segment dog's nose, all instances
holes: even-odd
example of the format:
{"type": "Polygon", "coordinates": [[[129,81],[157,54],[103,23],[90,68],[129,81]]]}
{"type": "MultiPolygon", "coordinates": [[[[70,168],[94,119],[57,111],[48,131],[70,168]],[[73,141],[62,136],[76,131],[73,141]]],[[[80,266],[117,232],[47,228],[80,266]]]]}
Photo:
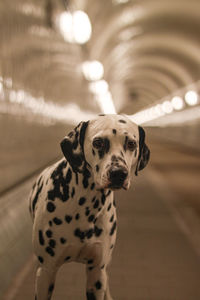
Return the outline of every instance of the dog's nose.
{"type": "Polygon", "coordinates": [[[110,169],[108,172],[108,177],[110,181],[112,186],[117,187],[121,187],[123,184],[128,175],[128,173],[126,169],[122,168],[117,168],[119,169],[110,169]]]}

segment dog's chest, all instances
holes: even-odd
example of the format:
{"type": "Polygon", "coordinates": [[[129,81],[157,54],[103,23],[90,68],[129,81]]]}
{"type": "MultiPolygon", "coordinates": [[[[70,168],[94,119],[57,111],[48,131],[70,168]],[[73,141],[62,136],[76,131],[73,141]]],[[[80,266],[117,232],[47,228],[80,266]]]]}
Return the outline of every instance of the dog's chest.
{"type": "Polygon", "coordinates": [[[42,196],[39,200],[36,215],[37,223],[44,227],[42,231],[46,232],[49,230],[53,231],[57,238],[69,239],[74,242],[89,243],[95,239],[111,239],[116,226],[116,210],[113,201],[113,193],[109,190],[96,191],[92,176],[88,177],[88,173],[82,174],[77,174],[72,171],[70,167],[65,166],[64,161],[57,165],[55,169],[49,169],[48,172],[43,179],[47,183],[44,187],[42,196]],[[46,178],[50,178],[47,181],[46,178]]]}

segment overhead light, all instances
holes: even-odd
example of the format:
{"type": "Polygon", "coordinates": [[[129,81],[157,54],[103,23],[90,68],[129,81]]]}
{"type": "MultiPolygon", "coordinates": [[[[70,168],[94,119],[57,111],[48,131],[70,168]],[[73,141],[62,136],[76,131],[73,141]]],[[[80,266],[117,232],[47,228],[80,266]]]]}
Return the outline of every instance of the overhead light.
{"type": "Polygon", "coordinates": [[[176,110],[180,110],[184,107],[184,103],[182,98],[178,96],[174,96],[176,97],[173,97],[171,101],[172,105],[172,107],[176,110]]]}
{"type": "MultiPolygon", "coordinates": [[[[179,96],[172,96],[171,101],[166,100],[166,101],[153,105],[153,106],[138,112],[133,115],[129,116],[137,125],[146,123],[151,126],[159,126],[170,125],[170,121],[173,124],[177,124],[199,119],[200,117],[200,109],[198,106],[193,108],[189,108],[182,110],[185,106],[185,102],[191,106],[193,106],[199,103],[199,96],[197,92],[191,89],[194,84],[193,82],[192,86],[187,87],[188,92],[185,95],[185,101],[184,103],[183,98],[179,96]]],[[[177,90],[177,94],[184,94],[185,87],[181,90],[177,90]]],[[[195,87],[200,85],[200,81],[195,83],[195,87]]]]}
{"type": "Polygon", "coordinates": [[[104,80],[98,80],[100,81],[91,82],[89,85],[89,89],[93,94],[97,94],[102,95],[107,93],[108,91],[108,83],[104,80]]]}
{"type": "Polygon", "coordinates": [[[192,106],[197,104],[198,102],[198,94],[194,91],[190,90],[192,91],[188,91],[185,95],[185,100],[188,105],[192,106]]]}
{"type": "Polygon", "coordinates": [[[161,105],[162,109],[164,113],[171,113],[173,111],[173,107],[171,102],[169,101],[164,101],[161,105]]]}
{"type": "Polygon", "coordinates": [[[95,99],[98,103],[103,113],[108,114],[116,114],[116,112],[113,101],[111,93],[108,90],[108,92],[102,95],[103,94],[99,94],[95,96],[95,99]]]}
{"type": "Polygon", "coordinates": [[[87,42],[90,38],[91,37],[92,29],[90,21],[88,16],[85,12],[81,11],[76,11],[72,13],[66,12],[64,12],[60,14],[57,22],[61,33],[66,41],[73,43],[83,44],[87,42]]]}
{"type": "Polygon", "coordinates": [[[91,81],[95,81],[100,80],[103,76],[104,72],[104,68],[102,64],[98,61],[94,60],[96,61],[87,61],[82,64],[82,70],[84,75],[87,80],[91,81]]]}
{"type": "Polygon", "coordinates": [[[113,0],[113,3],[116,4],[126,3],[130,1],[128,0],[113,0]]]}
{"type": "Polygon", "coordinates": [[[139,27],[135,27],[133,28],[129,28],[124,30],[118,34],[118,38],[122,41],[127,41],[138,35],[143,33],[142,29],[139,27]]]}
{"type": "MultiPolygon", "coordinates": [[[[52,124],[58,121],[65,123],[75,124],[81,121],[81,120],[85,120],[90,119],[95,117],[94,113],[87,111],[82,111],[79,106],[73,103],[63,106],[50,102],[45,101],[43,97],[36,98],[29,93],[21,89],[21,90],[8,89],[7,93],[8,101],[0,101],[0,113],[4,113],[14,115],[20,115],[30,119],[30,120],[42,122],[44,124],[52,124]]],[[[4,94],[2,82],[0,80],[0,100],[4,100],[4,94]]]]}
{"type": "Polygon", "coordinates": [[[3,85],[1,81],[0,82],[0,93],[3,92],[3,85]]]}
{"type": "Polygon", "coordinates": [[[97,102],[100,107],[102,112],[106,114],[116,114],[116,111],[112,97],[112,96],[109,90],[109,86],[107,82],[104,80],[98,80],[100,81],[95,81],[90,83],[89,86],[89,90],[94,94],[94,98],[97,102]]]}
{"type": "Polygon", "coordinates": [[[154,110],[157,118],[158,117],[165,115],[165,113],[162,108],[162,105],[160,104],[156,104],[158,105],[154,106],[154,110]]]}
{"type": "Polygon", "coordinates": [[[58,19],[58,23],[60,31],[63,36],[65,40],[72,43],[73,41],[73,27],[72,29],[73,23],[73,18],[71,13],[67,12],[62,12],[64,13],[61,13],[58,19]]]}

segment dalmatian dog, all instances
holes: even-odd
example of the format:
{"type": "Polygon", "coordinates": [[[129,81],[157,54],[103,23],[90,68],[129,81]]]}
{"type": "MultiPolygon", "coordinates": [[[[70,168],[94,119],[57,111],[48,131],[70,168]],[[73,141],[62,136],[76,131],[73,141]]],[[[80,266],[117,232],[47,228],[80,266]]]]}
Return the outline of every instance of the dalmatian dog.
{"type": "Polygon", "coordinates": [[[63,263],[74,262],[84,263],[86,267],[87,280],[86,293],[87,300],[112,300],[109,288],[107,270],[115,243],[117,223],[116,214],[116,206],[113,196],[113,191],[120,189],[128,190],[132,174],[137,175],[138,171],[142,170],[148,163],[150,152],[145,143],[145,133],[142,127],[138,126],[125,116],[117,115],[100,115],[95,119],[81,123],[62,140],[61,147],[64,158],[43,171],[36,181],[30,195],[30,210],[33,221],[33,245],[34,251],[39,261],[36,277],[36,289],[35,300],[50,300],[53,292],[55,279],[57,271],[63,263]]]}

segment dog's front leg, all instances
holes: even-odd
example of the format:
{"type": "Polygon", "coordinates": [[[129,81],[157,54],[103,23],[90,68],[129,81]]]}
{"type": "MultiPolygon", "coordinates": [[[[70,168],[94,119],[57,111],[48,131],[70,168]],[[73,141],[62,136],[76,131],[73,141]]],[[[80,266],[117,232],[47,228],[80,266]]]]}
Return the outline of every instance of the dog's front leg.
{"type": "Polygon", "coordinates": [[[105,298],[107,286],[107,274],[105,268],[103,269],[99,266],[95,266],[95,267],[90,264],[88,264],[87,267],[87,289],[86,293],[87,297],[87,300],[104,300],[105,298]]]}
{"type": "Polygon", "coordinates": [[[108,275],[107,277],[107,283],[105,295],[104,300],[113,300],[113,298],[111,297],[109,285],[108,275]]]}
{"type": "Polygon", "coordinates": [[[36,287],[35,296],[35,300],[50,300],[51,298],[54,287],[54,284],[56,273],[55,271],[53,272],[45,268],[40,266],[39,268],[38,266],[36,277],[36,287]]]}

